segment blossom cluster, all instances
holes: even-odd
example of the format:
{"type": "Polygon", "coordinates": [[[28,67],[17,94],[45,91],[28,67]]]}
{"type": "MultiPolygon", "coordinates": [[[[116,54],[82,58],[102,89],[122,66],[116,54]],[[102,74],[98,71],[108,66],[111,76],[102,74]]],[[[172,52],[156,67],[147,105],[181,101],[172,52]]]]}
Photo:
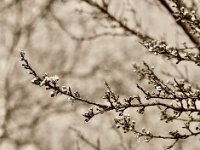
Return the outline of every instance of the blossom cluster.
{"type": "MultiPolygon", "coordinates": [[[[182,48],[178,48],[172,47],[168,45],[167,44],[164,40],[158,41],[160,40],[150,39],[148,40],[146,40],[141,43],[144,47],[148,49],[149,52],[154,54],[156,55],[160,54],[161,55],[165,58],[168,59],[172,59],[176,60],[176,64],[180,63],[182,61],[188,61],[193,62],[197,65],[200,66],[200,54],[196,52],[189,52],[185,50],[189,49],[188,47],[182,48]]],[[[192,47],[195,48],[199,48],[197,47],[192,47]]]]}
{"type": "MultiPolygon", "coordinates": [[[[178,9],[177,10],[174,14],[174,15],[178,22],[179,21],[185,23],[187,23],[189,25],[191,34],[196,35],[199,39],[200,37],[200,20],[196,15],[196,13],[193,9],[190,13],[185,7],[182,7],[178,9]]],[[[174,6],[177,8],[179,7],[174,6]]]]}

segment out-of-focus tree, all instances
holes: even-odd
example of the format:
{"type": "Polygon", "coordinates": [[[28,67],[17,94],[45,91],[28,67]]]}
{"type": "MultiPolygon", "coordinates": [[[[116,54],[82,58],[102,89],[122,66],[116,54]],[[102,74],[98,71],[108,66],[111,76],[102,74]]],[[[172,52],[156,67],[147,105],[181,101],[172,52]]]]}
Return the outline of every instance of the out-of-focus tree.
{"type": "MultiPolygon", "coordinates": [[[[20,70],[18,55],[19,51],[24,50],[28,51],[32,58],[37,61],[36,66],[41,65],[38,69],[41,72],[49,72],[51,71],[67,80],[71,84],[80,90],[85,90],[85,85],[76,84],[81,80],[86,80],[91,87],[87,92],[95,97],[101,94],[99,93],[105,89],[100,87],[101,81],[108,80],[119,93],[126,94],[131,93],[131,89],[128,91],[122,87],[126,86],[123,80],[123,76],[127,76],[127,80],[134,75],[129,69],[126,64],[120,64],[122,60],[126,61],[131,59],[130,53],[126,50],[124,52],[116,52],[114,56],[110,49],[116,44],[109,44],[110,48],[104,50],[103,54],[100,52],[92,50],[92,46],[95,47],[107,41],[107,39],[113,39],[113,35],[103,35],[99,38],[85,36],[97,22],[87,22],[91,17],[87,15],[81,15],[77,9],[80,5],[80,1],[72,0],[65,1],[59,0],[32,1],[20,0],[4,0],[0,2],[0,47],[1,49],[0,54],[1,60],[0,67],[2,71],[0,73],[1,79],[0,83],[1,91],[0,97],[1,101],[1,122],[0,145],[2,149],[11,149],[4,145],[13,145],[13,149],[28,149],[32,147],[36,149],[62,149],[62,145],[53,146],[55,142],[51,142],[55,133],[51,133],[55,124],[65,122],[62,116],[66,114],[70,116],[79,112],[79,105],[74,105],[71,108],[71,103],[66,102],[67,100],[62,97],[56,99],[56,101],[52,101],[45,93],[37,89],[32,90],[32,86],[28,85],[29,80],[25,78],[20,70]],[[97,55],[100,58],[89,59],[97,55]],[[113,72],[109,72],[109,68],[113,68],[113,72]],[[51,129],[46,130],[46,126],[51,129]],[[54,118],[54,121],[48,121],[54,118]]],[[[73,135],[69,141],[64,143],[69,147],[73,135]]],[[[121,45],[122,48],[126,48],[126,45],[121,45]]],[[[116,38],[114,41],[121,40],[116,38]]],[[[65,84],[66,80],[61,81],[65,84]]],[[[73,117],[70,121],[74,122],[73,117]]],[[[99,51],[103,50],[102,46],[99,51]]]]}

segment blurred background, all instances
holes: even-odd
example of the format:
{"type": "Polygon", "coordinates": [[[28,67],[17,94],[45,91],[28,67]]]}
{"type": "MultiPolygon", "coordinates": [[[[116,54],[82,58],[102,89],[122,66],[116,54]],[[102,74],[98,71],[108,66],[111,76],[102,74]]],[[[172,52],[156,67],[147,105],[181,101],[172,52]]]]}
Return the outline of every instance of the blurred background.
{"type": "MultiPolygon", "coordinates": [[[[139,83],[148,89],[149,88],[146,82],[140,83],[133,71],[132,64],[136,63],[140,64],[144,61],[156,67],[156,73],[164,79],[171,78],[162,71],[170,70],[173,75],[177,77],[181,77],[180,72],[187,74],[192,82],[199,82],[198,69],[190,64],[181,63],[178,68],[171,62],[165,60],[159,56],[154,56],[148,53],[144,47],[139,43],[143,39],[139,35],[128,32],[121,26],[119,26],[120,21],[133,30],[156,39],[163,39],[173,46],[180,46],[185,42],[190,45],[194,44],[180,25],[178,25],[169,11],[161,0],[108,0],[109,12],[117,18],[109,20],[107,15],[98,10],[94,5],[88,4],[88,0],[0,0],[0,7],[0,89],[0,148],[3,150],[82,150],[86,149],[107,150],[118,149],[116,150],[151,149],[160,150],[165,148],[171,141],[154,140],[149,143],[139,140],[131,133],[124,134],[122,130],[115,129],[113,119],[117,115],[112,112],[97,116],[86,124],[82,115],[90,107],[81,103],[71,103],[65,96],[59,96],[55,98],[50,98],[50,93],[44,89],[31,84],[31,78],[21,66],[19,53],[21,50],[26,51],[28,60],[33,68],[41,75],[46,72],[53,75],[55,74],[60,77],[62,85],[70,86],[73,90],[77,90],[85,98],[91,99],[95,101],[102,101],[102,97],[106,89],[103,82],[108,82],[114,91],[122,97],[128,97],[131,95],[141,94],[136,87],[136,83],[139,83]]],[[[176,126],[159,122],[159,114],[151,110],[143,115],[138,115],[133,111],[132,117],[139,122],[140,127],[148,127],[152,132],[161,133],[166,133],[172,128],[176,126]]],[[[179,142],[174,149],[188,149],[190,145],[188,143],[193,140],[193,149],[198,148],[198,140],[190,139],[188,141],[179,142]]],[[[198,0],[190,1],[183,1],[185,5],[189,9],[194,8],[199,15],[200,2],[198,0]]],[[[102,6],[102,0],[98,0],[93,2],[95,2],[102,6]]]]}

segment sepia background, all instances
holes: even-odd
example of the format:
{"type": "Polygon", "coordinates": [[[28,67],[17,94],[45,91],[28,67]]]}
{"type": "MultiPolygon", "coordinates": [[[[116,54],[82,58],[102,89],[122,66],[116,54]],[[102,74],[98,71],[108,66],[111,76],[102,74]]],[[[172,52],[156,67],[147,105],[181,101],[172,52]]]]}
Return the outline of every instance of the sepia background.
{"type": "MultiPolygon", "coordinates": [[[[60,78],[60,83],[80,92],[83,97],[97,101],[102,101],[102,97],[106,89],[104,83],[107,81],[114,91],[122,97],[126,97],[132,95],[141,94],[137,88],[135,83],[139,83],[149,89],[147,82],[140,82],[133,71],[132,64],[136,63],[140,64],[144,61],[156,67],[156,73],[163,79],[172,78],[166,75],[169,71],[176,77],[181,77],[180,72],[189,76],[192,82],[199,82],[199,69],[191,64],[180,63],[176,68],[173,62],[168,61],[159,56],[151,55],[147,51],[139,42],[143,39],[138,35],[128,33],[121,27],[115,27],[119,24],[114,21],[105,19],[105,14],[100,13],[94,6],[88,4],[82,0],[0,0],[0,7],[0,89],[0,148],[3,150],[82,150],[86,149],[107,150],[129,150],[156,149],[154,150],[166,149],[166,145],[171,141],[154,140],[149,143],[139,140],[131,133],[124,134],[121,130],[115,128],[113,120],[115,114],[111,112],[97,117],[86,123],[82,115],[90,107],[81,103],[73,103],[69,101],[67,97],[61,96],[51,98],[49,92],[42,88],[37,87],[31,83],[31,78],[21,66],[19,53],[21,50],[26,51],[27,57],[34,69],[40,74],[47,73],[53,75],[57,74],[60,78]]],[[[172,46],[182,46],[185,41],[190,45],[194,43],[180,25],[176,23],[173,17],[162,3],[163,0],[109,0],[109,10],[112,15],[123,21],[132,29],[156,39],[164,39],[172,46]]],[[[138,121],[141,127],[147,127],[152,131],[159,133],[165,133],[175,126],[159,122],[159,114],[151,110],[143,116],[139,115],[133,110],[132,117],[138,121]]],[[[198,149],[198,145],[199,139],[192,138],[186,141],[180,142],[173,149],[190,149],[192,140],[193,149],[198,149]]],[[[185,0],[184,3],[188,8],[194,8],[199,15],[200,1],[196,0],[191,1],[185,0]]],[[[101,4],[101,0],[95,1],[101,4]]]]}

